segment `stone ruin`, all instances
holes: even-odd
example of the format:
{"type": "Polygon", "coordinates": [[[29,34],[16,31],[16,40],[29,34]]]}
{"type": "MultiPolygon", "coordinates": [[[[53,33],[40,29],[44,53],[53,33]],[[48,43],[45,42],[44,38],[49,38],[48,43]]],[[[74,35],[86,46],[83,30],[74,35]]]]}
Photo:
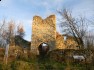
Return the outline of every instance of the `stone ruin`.
{"type": "Polygon", "coordinates": [[[67,36],[67,39],[65,43],[64,39],[64,35],[62,35],[57,32],[56,31],[56,19],[55,15],[51,15],[45,19],[42,19],[42,18],[38,16],[34,16],[33,18],[32,29],[32,37],[31,41],[32,39],[31,44],[31,52],[38,54],[39,54],[38,47],[41,43],[47,43],[49,46],[49,51],[56,49],[78,49],[76,48],[77,44],[74,40],[72,36],[67,36]]]}
{"type": "Polygon", "coordinates": [[[38,16],[34,16],[33,18],[32,31],[32,37],[31,41],[32,39],[31,44],[31,51],[34,53],[38,53],[38,47],[41,43],[45,42],[46,43],[50,46],[50,50],[55,49],[56,39],[56,19],[55,15],[51,15],[45,19],[42,19],[42,18],[38,16]]]}

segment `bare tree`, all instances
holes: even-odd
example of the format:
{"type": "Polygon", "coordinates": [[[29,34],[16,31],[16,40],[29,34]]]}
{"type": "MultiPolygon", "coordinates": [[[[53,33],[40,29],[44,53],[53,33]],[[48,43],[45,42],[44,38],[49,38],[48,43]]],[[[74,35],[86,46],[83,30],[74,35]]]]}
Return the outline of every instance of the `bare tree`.
{"type": "Polygon", "coordinates": [[[4,61],[7,65],[7,61],[8,53],[9,45],[8,38],[6,32],[7,28],[6,30],[6,21],[4,19],[2,23],[0,23],[1,24],[0,31],[0,46],[4,46],[3,47],[5,46],[5,53],[4,57],[4,61]]]}
{"type": "Polygon", "coordinates": [[[19,24],[17,28],[17,35],[18,35],[23,38],[25,34],[24,28],[23,25],[19,24]]]}
{"type": "Polygon", "coordinates": [[[3,20],[2,24],[1,22],[0,25],[1,23],[0,30],[0,46],[5,47],[5,53],[4,58],[4,62],[7,64],[8,57],[9,47],[13,45],[14,45],[14,41],[15,33],[15,23],[13,21],[7,22],[5,21],[7,20],[3,20]]]}
{"type": "Polygon", "coordinates": [[[15,30],[14,32],[15,28],[15,23],[13,21],[9,21],[11,22],[8,22],[7,28],[4,29],[3,36],[5,39],[7,43],[6,47],[5,52],[4,60],[7,65],[8,57],[9,47],[10,47],[11,50],[13,48],[9,46],[11,46],[15,45],[14,44],[15,30]]]}
{"type": "Polygon", "coordinates": [[[17,31],[15,37],[15,45],[21,46],[22,48],[23,44],[23,40],[22,40],[25,34],[24,28],[22,24],[19,24],[17,27],[17,31]]]}
{"type": "Polygon", "coordinates": [[[9,36],[8,35],[9,39],[10,45],[14,45],[15,32],[15,28],[16,28],[14,21],[10,21],[8,24],[8,29],[7,33],[9,36]]]}
{"type": "MultiPolygon", "coordinates": [[[[15,22],[12,20],[8,22],[6,22],[6,20],[3,20],[3,22],[2,23],[0,23],[1,26],[0,26],[0,46],[4,47],[5,46],[5,55],[4,55],[4,61],[7,64],[7,61],[8,61],[8,52],[9,52],[9,50],[10,50],[10,52],[12,51],[10,49],[14,49],[13,47],[10,46],[15,46],[15,42],[16,41],[15,38],[18,34],[22,39],[24,35],[24,29],[22,25],[15,26],[15,22]],[[16,28],[18,29],[16,30],[16,28]],[[11,48],[9,49],[9,48],[11,48]]],[[[20,39],[19,39],[20,40],[20,39]]]]}
{"type": "Polygon", "coordinates": [[[84,47],[84,37],[86,36],[87,28],[86,30],[87,26],[87,25],[84,18],[80,17],[79,19],[73,18],[72,14],[67,10],[65,9],[62,11],[57,12],[64,18],[62,18],[63,22],[62,20],[61,25],[64,29],[64,30],[67,34],[71,34],[74,38],[74,39],[77,43],[79,46],[79,47],[83,49],[84,47]]]}

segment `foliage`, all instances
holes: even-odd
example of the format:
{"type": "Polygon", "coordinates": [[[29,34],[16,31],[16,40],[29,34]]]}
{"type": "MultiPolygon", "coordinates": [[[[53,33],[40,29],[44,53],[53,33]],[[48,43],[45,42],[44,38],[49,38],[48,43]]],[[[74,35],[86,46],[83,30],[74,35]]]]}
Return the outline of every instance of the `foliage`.
{"type": "MultiPolygon", "coordinates": [[[[63,58],[64,53],[62,56],[60,53],[62,50],[61,51],[59,50],[55,50],[50,52],[49,53],[46,57],[41,59],[41,61],[39,57],[31,53],[29,54],[31,57],[24,56],[24,54],[19,57],[21,57],[18,61],[18,59],[14,61],[10,62],[6,65],[7,64],[0,63],[0,66],[1,70],[69,70],[67,69],[74,70],[84,70],[88,69],[93,70],[94,66],[91,64],[87,64],[86,66],[86,64],[72,63],[70,61],[69,65],[66,64],[68,63],[58,59],[56,60],[53,59],[58,57],[52,54],[54,54],[58,55],[59,58],[63,58]],[[53,57],[55,58],[52,58],[53,57]]],[[[64,50],[67,51],[68,53],[68,50],[64,50]]],[[[66,61],[66,58],[65,59],[66,61]]]]}
{"type": "Polygon", "coordinates": [[[23,38],[25,34],[24,29],[22,25],[19,25],[17,28],[17,35],[18,35],[23,38]]]}

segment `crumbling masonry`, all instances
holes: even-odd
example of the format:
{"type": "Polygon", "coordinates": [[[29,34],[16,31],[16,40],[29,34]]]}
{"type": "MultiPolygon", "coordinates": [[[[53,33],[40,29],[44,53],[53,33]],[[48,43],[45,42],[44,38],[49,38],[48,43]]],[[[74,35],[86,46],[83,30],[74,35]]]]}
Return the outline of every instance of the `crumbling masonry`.
{"type": "Polygon", "coordinates": [[[32,39],[31,48],[32,52],[38,53],[38,48],[37,48],[40,44],[44,42],[47,43],[48,43],[49,47],[50,45],[50,50],[54,49],[55,47],[56,41],[55,43],[56,39],[56,19],[55,15],[52,15],[46,18],[47,19],[42,19],[42,18],[38,16],[34,16],[33,18],[32,31],[32,39]]]}
{"type": "Polygon", "coordinates": [[[32,39],[31,44],[31,52],[38,54],[38,47],[41,43],[45,42],[46,43],[50,46],[50,50],[59,49],[78,49],[76,48],[77,44],[75,41],[74,41],[72,36],[67,36],[67,39],[65,43],[64,39],[64,35],[60,35],[60,34],[56,32],[56,19],[55,15],[51,15],[45,19],[42,19],[42,18],[38,16],[34,16],[33,18],[32,29],[32,37],[31,41],[32,39]]]}

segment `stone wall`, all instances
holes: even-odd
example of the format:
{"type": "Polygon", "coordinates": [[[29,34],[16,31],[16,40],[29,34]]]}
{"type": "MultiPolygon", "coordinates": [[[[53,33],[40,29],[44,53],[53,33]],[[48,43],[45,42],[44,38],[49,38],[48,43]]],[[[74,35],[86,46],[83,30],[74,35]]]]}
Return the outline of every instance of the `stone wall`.
{"type": "Polygon", "coordinates": [[[31,47],[31,51],[37,53],[38,53],[38,49],[37,48],[40,44],[44,42],[48,43],[49,47],[50,45],[50,50],[51,50],[55,48],[56,34],[56,19],[55,15],[52,15],[46,18],[47,19],[42,19],[42,18],[38,16],[34,16],[33,18],[32,31],[32,37],[31,41],[32,39],[31,43],[32,41],[31,47]]]}
{"type": "Polygon", "coordinates": [[[65,35],[62,35],[58,33],[56,33],[56,49],[77,49],[79,48],[75,46],[78,46],[76,42],[74,40],[72,36],[66,35],[67,36],[66,41],[64,41],[64,37],[65,35]]]}
{"type": "Polygon", "coordinates": [[[44,42],[48,44],[50,48],[50,50],[59,49],[79,49],[75,46],[77,46],[77,44],[74,40],[72,36],[67,36],[67,38],[65,42],[64,39],[64,35],[62,35],[56,32],[56,19],[55,15],[52,15],[46,18],[47,19],[42,19],[42,18],[38,16],[34,16],[33,18],[32,31],[32,37],[31,41],[32,39],[31,44],[31,52],[39,54],[38,53],[38,46],[42,43],[44,42]]]}

